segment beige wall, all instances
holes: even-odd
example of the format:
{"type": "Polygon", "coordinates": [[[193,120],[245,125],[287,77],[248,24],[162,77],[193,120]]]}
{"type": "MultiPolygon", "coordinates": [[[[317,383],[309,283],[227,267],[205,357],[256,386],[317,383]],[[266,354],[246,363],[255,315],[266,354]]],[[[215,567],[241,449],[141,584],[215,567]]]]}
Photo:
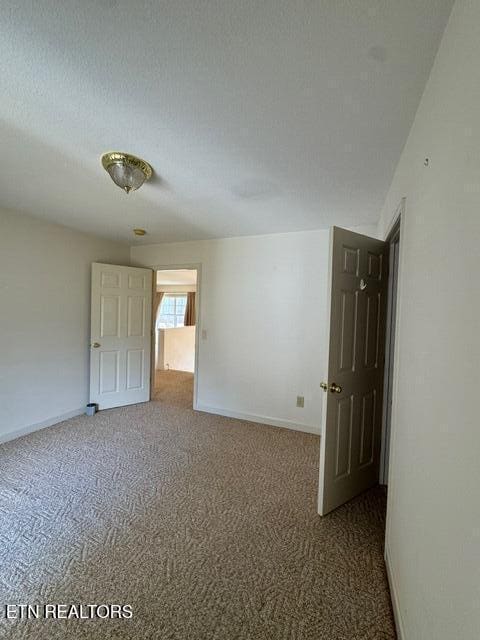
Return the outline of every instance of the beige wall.
{"type": "MultiPolygon", "coordinates": [[[[199,283],[199,357],[197,367],[197,406],[202,410],[320,433],[322,393],[319,387],[325,367],[325,344],[329,230],[315,231],[131,247],[132,263],[140,266],[201,265],[201,279],[199,283]],[[305,408],[296,408],[297,394],[305,397],[305,408]]],[[[375,233],[375,228],[361,228],[358,232],[375,233]]]]}
{"type": "Polygon", "coordinates": [[[165,329],[161,329],[157,331],[157,355],[156,368],[161,370],[165,369],[194,372],[195,350],[195,326],[188,326],[165,329]]]}
{"type": "Polygon", "coordinates": [[[308,233],[297,233],[132,247],[132,263],[142,266],[201,264],[199,288],[199,356],[197,382],[197,406],[203,410],[236,415],[254,420],[286,424],[319,431],[321,408],[321,397],[315,372],[323,368],[324,320],[328,247],[328,231],[308,233]],[[296,395],[305,395],[305,409],[296,409],[296,395]]]}
{"type": "Polygon", "coordinates": [[[418,112],[387,197],[380,228],[384,234],[402,197],[406,197],[406,210],[401,232],[399,316],[386,544],[394,597],[404,640],[475,640],[480,633],[480,429],[478,403],[480,376],[480,70],[480,1],[459,0],[454,8],[418,112]]]}
{"type": "Polygon", "coordinates": [[[93,237],[30,217],[0,210],[0,440],[37,427],[56,422],[60,418],[76,414],[83,410],[88,399],[90,298],[90,263],[96,261],[129,264],[129,247],[93,237]]]}

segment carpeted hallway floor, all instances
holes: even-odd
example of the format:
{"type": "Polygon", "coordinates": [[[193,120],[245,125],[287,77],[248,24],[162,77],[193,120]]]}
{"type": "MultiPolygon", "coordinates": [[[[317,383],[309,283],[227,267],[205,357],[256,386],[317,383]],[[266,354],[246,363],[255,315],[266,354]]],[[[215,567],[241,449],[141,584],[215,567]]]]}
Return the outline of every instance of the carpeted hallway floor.
{"type": "Polygon", "coordinates": [[[0,636],[4,638],[46,640],[82,639],[189,640],[375,640],[395,638],[382,553],[385,497],[379,488],[367,493],[322,520],[316,513],[319,440],[316,436],[194,412],[191,408],[192,375],[166,371],[159,379],[155,402],[101,412],[92,418],[81,416],[0,446],[0,603],[130,604],[134,610],[132,620],[6,620],[3,605],[0,614],[0,636]]]}

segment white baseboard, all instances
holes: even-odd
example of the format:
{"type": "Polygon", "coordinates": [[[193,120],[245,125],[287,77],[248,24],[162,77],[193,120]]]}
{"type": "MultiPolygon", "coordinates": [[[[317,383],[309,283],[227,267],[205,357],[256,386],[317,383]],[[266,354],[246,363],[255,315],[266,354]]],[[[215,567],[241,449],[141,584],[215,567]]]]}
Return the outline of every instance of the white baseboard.
{"type": "Polygon", "coordinates": [[[197,404],[195,408],[196,410],[208,413],[241,420],[289,429],[317,435],[320,435],[320,428],[287,420],[280,419],[266,416],[256,415],[233,411],[225,409],[201,404],[197,404]]]}
{"type": "Polygon", "coordinates": [[[385,544],[385,561],[387,574],[390,590],[394,617],[398,640],[406,640],[406,636],[400,610],[398,598],[398,592],[389,553],[388,546],[389,545],[385,544]]]}
{"type": "Polygon", "coordinates": [[[78,416],[85,412],[85,407],[80,408],[48,419],[40,422],[13,430],[4,434],[0,434],[0,444],[4,443],[17,438],[53,425],[68,419],[78,416]]]}

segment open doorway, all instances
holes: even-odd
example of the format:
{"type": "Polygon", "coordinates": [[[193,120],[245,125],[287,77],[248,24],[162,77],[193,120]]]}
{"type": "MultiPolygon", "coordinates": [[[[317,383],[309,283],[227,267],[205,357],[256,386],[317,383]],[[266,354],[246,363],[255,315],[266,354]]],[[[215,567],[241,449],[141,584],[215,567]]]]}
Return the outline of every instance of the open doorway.
{"type": "Polygon", "coordinates": [[[154,314],[154,389],[153,398],[167,403],[180,404],[191,407],[193,403],[197,331],[197,269],[163,269],[156,271],[155,280],[156,289],[153,306],[154,314]]]}

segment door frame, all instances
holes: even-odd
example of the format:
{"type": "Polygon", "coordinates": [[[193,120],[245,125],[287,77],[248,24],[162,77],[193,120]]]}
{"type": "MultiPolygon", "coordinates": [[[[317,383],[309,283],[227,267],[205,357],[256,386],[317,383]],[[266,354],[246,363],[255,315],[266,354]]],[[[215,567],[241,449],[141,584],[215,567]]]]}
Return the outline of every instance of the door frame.
{"type": "MultiPolygon", "coordinates": [[[[403,293],[405,265],[405,239],[407,234],[408,220],[408,215],[406,211],[406,199],[404,196],[397,207],[389,225],[384,234],[385,238],[388,238],[395,227],[398,219],[401,219],[401,228],[402,238],[400,242],[398,273],[397,296],[397,303],[396,307],[393,373],[391,382],[392,390],[392,406],[390,426],[389,459],[387,483],[388,489],[388,493],[386,519],[386,539],[388,539],[388,534],[390,526],[388,503],[393,497],[394,491],[394,483],[392,475],[392,471],[395,454],[395,445],[396,429],[395,418],[397,410],[397,406],[400,354],[401,324],[401,315],[403,300],[403,293]]],[[[385,549],[385,554],[387,554],[387,543],[385,549]]]]}
{"type": "Polygon", "coordinates": [[[390,511],[390,506],[395,500],[395,478],[393,474],[397,449],[395,444],[397,432],[396,418],[398,411],[398,396],[401,340],[402,336],[402,313],[404,301],[403,293],[405,284],[406,258],[406,239],[409,234],[409,221],[406,204],[406,198],[403,197],[395,212],[385,233],[387,239],[394,228],[398,218],[401,217],[401,236],[399,254],[396,318],[393,371],[392,390],[392,406],[390,431],[388,481],[384,555],[386,568],[386,572],[391,594],[393,612],[398,638],[403,637],[401,623],[400,607],[398,601],[398,586],[392,571],[389,543],[392,525],[390,511]]]}
{"type": "Polygon", "coordinates": [[[389,410],[393,396],[395,357],[396,333],[398,313],[398,306],[395,306],[395,317],[393,313],[394,298],[393,293],[393,285],[395,272],[393,244],[399,243],[399,251],[396,270],[397,286],[395,292],[395,303],[398,303],[398,290],[400,266],[401,236],[403,201],[396,212],[385,241],[389,243],[389,266],[387,296],[387,310],[385,344],[384,385],[382,419],[381,450],[379,476],[379,484],[388,486],[389,450],[389,446],[391,438],[391,410],[389,410]]]}
{"type": "MultiPolygon", "coordinates": [[[[197,410],[198,388],[199,354],[200,332],[201,305],[202,271],[202,263],[174,263],[176,264],[158,265],[150,267],[154,272],[154,289],[156,293],[156,271],[167,271],[183,269],[195,270],[197,275],[196,284],[195,309],[195,347],[194,370],[193,405],[193,409],[197,410]]],[[[151,360],[151,377],[152,381],[151,388],[151,399],[154,392],[155,366],[155,344],[156,338],[155,319],[152,312],[152,352],[153,356],[151,360]]]]}

